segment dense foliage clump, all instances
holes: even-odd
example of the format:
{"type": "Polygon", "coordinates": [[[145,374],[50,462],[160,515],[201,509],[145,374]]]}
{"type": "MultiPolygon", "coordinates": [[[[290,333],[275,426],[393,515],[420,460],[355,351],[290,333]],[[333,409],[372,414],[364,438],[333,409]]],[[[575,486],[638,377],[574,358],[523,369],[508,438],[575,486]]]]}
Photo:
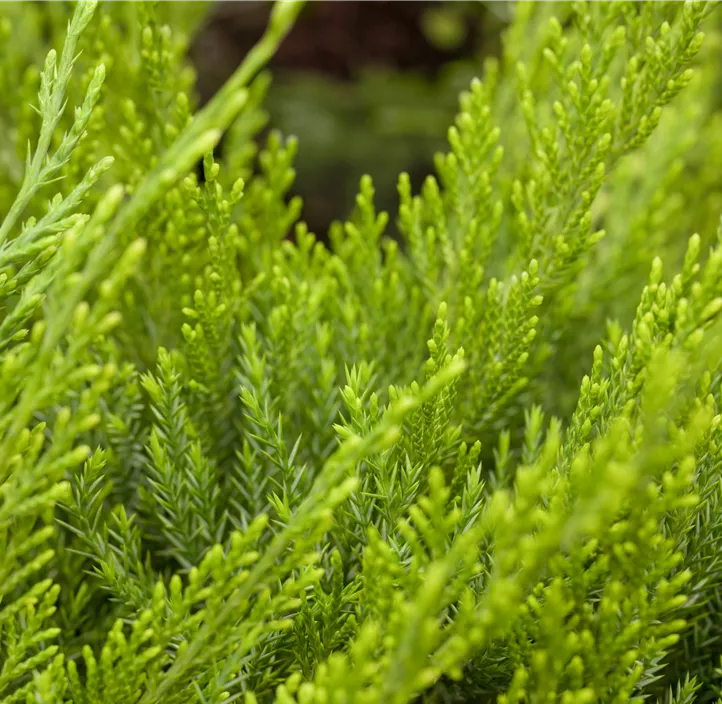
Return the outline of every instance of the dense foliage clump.
{"type": "Polygon", "coordinates": [[[399,177],[398,239],[364,176],[353,213],[318,240],[301,221],[301,202],[293,196],[295,141],[273,132],[257,152],[269,79],[262,69],[292,25],[300,4],[275,4],[266,34],[216,96],[197,111],[186,42],[207,8],[197,3],[2,3],[0,33],[0,702],[141,704],[183,702],[405,702],[592,703],[716,701],[722,688],[722,481],[722,290],[720,36],[712,3],[516,3],[500,59],[487,61],[466,93],[433,175],[416,194],[407,175],[399,177]]]}

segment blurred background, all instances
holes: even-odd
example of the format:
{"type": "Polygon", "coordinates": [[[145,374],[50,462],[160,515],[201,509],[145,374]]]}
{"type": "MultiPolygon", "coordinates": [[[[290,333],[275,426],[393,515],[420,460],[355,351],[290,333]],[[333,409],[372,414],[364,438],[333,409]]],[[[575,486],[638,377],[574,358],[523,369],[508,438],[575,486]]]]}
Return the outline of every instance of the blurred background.
{"type": "MultiPolygon", "coordinates": [[[[432,169],[433,153],[445,147],[446,131],[456,112],[458,94],[480,70],[484,57],[499,52],[501,33],[511,17],[507,2],[416,2],[355,0],[339,2],[308,2],[294,28],[270,64],[273,79],[266,103],[271,126],[300,139],[295,190],[304,200],[304,218],[312,231],[323,236],[332,220],[345,217],[353,205],[361,175],[368,172],[375,180],[378,207],[395,212],[397,177],[405,169],[417,186],[432,169]]],[[[192,42],[191,57],[198,73],[198,89],[203,102],[212,96],[262,34],[268,19],[270,2],[238,1],[215,4],[192,42]]]]}

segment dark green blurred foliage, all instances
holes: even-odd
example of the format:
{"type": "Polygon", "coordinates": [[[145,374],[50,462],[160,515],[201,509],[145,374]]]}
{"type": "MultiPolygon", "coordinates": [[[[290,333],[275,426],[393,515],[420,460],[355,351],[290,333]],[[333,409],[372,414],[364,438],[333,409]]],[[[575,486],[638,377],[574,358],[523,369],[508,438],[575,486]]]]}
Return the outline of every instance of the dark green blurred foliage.
{"type": "Polygon", "coordinates": [[[369,173],[379,187],[379,207],[386,210],[395,208],[395,174],[405,169],[409,170],[415,182],[420,183],[433,167],[429,157],[444,146],[446,128],[453,116],[459,90],[471,79],[466,67],[450,67],[437,79],[379,70],[365,71],[355,83],[332,82],[322,76],[315,75],[282,77],[270,92],[268,106],[272,121],[285,133],[299,136],[300,146],[297,161],[299,192],[303,196],[311,226],[316,229],[349,211],[358,188],[358,173],[369,173]]]}

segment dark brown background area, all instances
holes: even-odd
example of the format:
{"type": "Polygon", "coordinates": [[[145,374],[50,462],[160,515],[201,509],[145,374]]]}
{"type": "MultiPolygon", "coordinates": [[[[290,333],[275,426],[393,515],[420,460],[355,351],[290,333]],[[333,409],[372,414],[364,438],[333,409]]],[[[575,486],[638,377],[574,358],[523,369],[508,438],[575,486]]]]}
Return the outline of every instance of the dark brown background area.
{"type": "MultiPolygon", "coordinates": [[[[433,45],[422,30],[424,13],[445,3],[372,0],[318,1],[307,4],[297,23],[272,60],[270,66],[277,71],[310,71],[339,80],[354,80],[362,69],[377,67],[434,75],[449,61],[472,56],[478,46],[478,32],[470,31],[460,47],[444,51],[433,45]]],[[[213,94],[264,31],[269,13],[269,2],[249,1],[219,2],[195,43],[192,56],[200,73],[200,86],[204,100],[213,94]]]]}
{"type": "MultiPolygon", "coordinates": [[[[496,51],[503,18],[480,2],[314,1],[305,6],[295,26],[270,63],[274,80],[267,102],[271,126],[298,137],[300,146],[296,164],[298,175],[294,190],[304,198],[304,220],[322,237],[332,219],[345,217],[352,205],[361,174],[370,173],[374,179],[380,207],[394,211],[396,203],[395,183],[400,170],[408,170],[417,186],[432,169],[433,152],[444,148],[446,129],[453,118],[458,92],[481,65],[481,56],[496,51]],[[435,40],[428,30],[435,13],[455,16],[456,40],[450,44],[435,40]]],[[[197,69],[200,100],[206,101],[223,83],[263,33],[271,6],[267,1],[218,2],[192,45],[191,58],[197,69]]]]}

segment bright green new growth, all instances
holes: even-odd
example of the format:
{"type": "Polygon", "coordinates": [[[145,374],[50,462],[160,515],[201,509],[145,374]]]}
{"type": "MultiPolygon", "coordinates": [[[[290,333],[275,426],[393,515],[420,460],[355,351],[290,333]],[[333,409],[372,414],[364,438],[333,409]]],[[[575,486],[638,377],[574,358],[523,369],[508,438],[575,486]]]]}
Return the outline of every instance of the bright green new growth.
{"type": "Polygon", "coordinates": [[[195,112],[192,71],[184,58],[189,35],[207,8],[194,3],[4,4],[0,13],[0,299],[0,702],[85,703],[359,702],[674,703],[715,701],[721,692],[722,456],[722,210],[717,169],[722,151],[717,85],[721,45],[712,4],[695,3],[517,3],[500,60],[490,60],[462,100],[446,153],[415,196],[408,175],[399,177],[398,241],[390,238],[389,215],[375,211],[371,179],[362,178],[355,211],[321,243],[299,220],[302,203],[292,196],[296,142],[273,133],[258,154],[254,141],[264,126],[265,65],[301,10],[297,2],[275,4],[266,35],[211,102],[195,112]]]}

